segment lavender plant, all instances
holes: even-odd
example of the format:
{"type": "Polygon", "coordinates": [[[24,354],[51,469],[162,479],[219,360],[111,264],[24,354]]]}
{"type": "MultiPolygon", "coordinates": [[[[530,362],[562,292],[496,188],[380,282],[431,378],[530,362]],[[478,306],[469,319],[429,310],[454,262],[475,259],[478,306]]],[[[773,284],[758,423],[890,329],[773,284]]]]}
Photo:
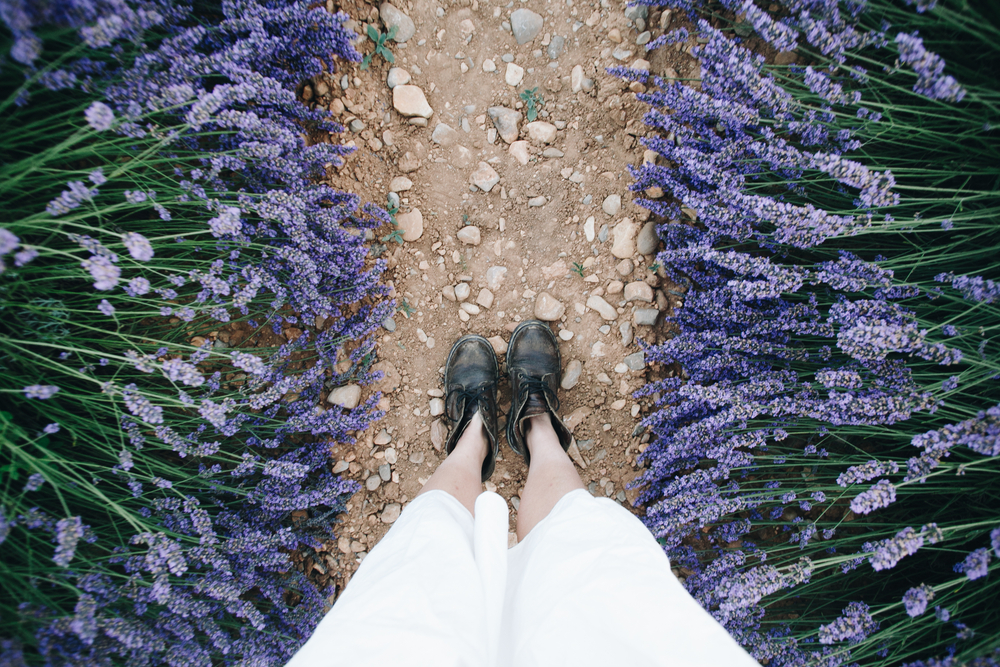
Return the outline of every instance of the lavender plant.
{"type": "MultiPolygon", "coordinates": [[[[661,159],[633,170],[636,193],[658,185],[668,198],[639,200],[654,214],[667,249],[657,256],[685,298],[672,319],[677,336],[647,350],[647,358],[679,371],[642,389],[659,407],[643,422],[655,437],[644,453],[646,521],[685,576],[685,586],[762,662],[773,665],[908,664],[995,664],[999,657],[996,567],[1000,546],[995,477],[1000,468],[997,332],[997,183],[997,16],[991,7],[921,2],[916,11],[889,3],[786,2],[764,9],[749,1],[683,4],[697,27],[700,86],[651,79],[646,122],[656,133],[645,142],[661,159]],[[797,51],[799,65],[770,66],[757,50],[797,51]]],[[[644,72],[618,68],[621,77],[648,79],[644,72]]],[[[649,46],[689,38],[679,30],[649,46]]]]}
{"type": "Polygon", "coordinates": [[[320,182],[346,152],[334,143],[303,144],[304,133],[341,129],[297,102],[294,91],[303,79],[337,67],[331,56],[360,61],[339,15],[301,3],[240,2],[202,13],[170,1],[26,3],[6,0],[0,6],[6,29],[0,80],[0,165],[0,368],[0,588],[0,664],[151,665],[281,664],[299,647],[319,619],[328,595],[290,565],[291,553],[310,554],[333,535],[333,519],[357,484],[331,474],[328,450],[380,416],[377,393],[353,411],[321,404],[328,389],[347,382],[368,383],[374,344],[367,335],[393,310],[378,282],[383,263],[368,261],[364,232],[386,220],[385,212],[320,182]],[[259,345],[262,331],[283,337],[280,346],[259,345]]]}

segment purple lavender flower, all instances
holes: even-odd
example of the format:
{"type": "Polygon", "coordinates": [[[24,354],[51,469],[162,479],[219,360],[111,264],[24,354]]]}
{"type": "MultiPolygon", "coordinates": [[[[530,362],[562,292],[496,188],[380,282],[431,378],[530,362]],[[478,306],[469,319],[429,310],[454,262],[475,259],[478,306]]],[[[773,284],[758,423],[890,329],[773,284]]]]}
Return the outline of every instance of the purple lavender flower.
{"type": "Polygon", "coordinates": [[[109,317],[113,315],[115,311],[115,309],[113,305],[105,299],[102,299],[99,304],[98,309],[101,313],[109,317]]]}
{"type": "Polygon", "coordinates": [[[29,476],[23,490],[25,492],[31,492],[40,488],[46,481],[44,477],[41,473],[34,473],[29,476]]]}
{"type": "Polygon", "coordinates": [[[97,168],[89,173],[88,177],[91,182],[96,186],[100,186],[107,182],[107,178],[104,174],[102,168],[97,168]]]}
{"type": "Polygon", "coordinates": [[[114,124],[114,114],[110,107],[101,102],[95,100],[85,112],[85,117],[90,127],[99,132],[107,130],[114,124]]]}
{"type": "Polygon", "coordinates": [[[874,551],[870,559],[873,569],[879,571],[892,568],[903,558],[917,552],[926,542],[933,544],[942,539],[941,530],[934,524],[926,524],[918,534],[912,527],[907,527],[900,531],[895,537],[881,541],[874,546],[874,551]]]}
{"type": "Polygon", "coordinates": [[[74,615],[70,623],[70,628],[83,642],[86,646],[91,646],[97,637],[98,630],[98,626],[95,614],[97,607],[97,603],[93,596],[83,592],[79,597],[74,609],[74,615]]]}
{"type": "Polygon", "coordinates": [[[54,434],[60,432],[60,425],[57,423],[50,423],[43,428],[43,432],[47,434],[54,434]]]}
{"type": "Polygon", "coordinates": [[[939,606],[935,606],[935,615],[938,621],[942,622],[946,622],[950,620],[950,611],[946,608],[939,606]]]}
{"type": "Polygon", "coordinates": [[[137,386],[133,383],[131,383],[124,388],[123,395],[124,401],[130,413],[139,419],[149,424],[159,424],[163,423],[163,411],[161,407],[152,405],[145,397],[137,393],[137,386]]]}
{"type": "Polygon", "coordinates": [[[864,515],[885,507],[894,502],[896,498],[896,488],[890,481],[882,479],[867,490],[861,493],[852,499],[850,506],[855,513],[864,515]]]}
{"type": "Polygon", "coordinates": [[[138,261],[148,261],[155,255],[151,244],[145,236],[134,232],[128,232],[123,237],[123,242],[132,257],[138,261]]]}
{"type": "Polygon", "coordinates": [[[234,366],[253,375],[262,376],[267,374],[268,370],[267,366],[264,361],[254,355],[237,351],[233,351],[230,356],[234,366]]]}
{"type": "Polygon", "coordinates": [[[196,367],[179,359],[171,359],[163,363],[162,368],[164,375],[173,382],[180,382],[189,386],[200,386],[206,381],[196,367]]]}
{"type": "Polygon", "coordinates": [[[0,228],[0,255],[8,254],[17,248],[20,242],[18,237],[5,228],[0,228]]]}
{"type": "Polygon", "coordinates": [[[238,234],[241,229],[240,215],[241,211],[236,207],[227,206],[220,212],[218,216],[213,218],[208,221],[209,226],[213,235],[219,237],[238,234]]]}
{"type": "Polygon", "coordinates": [[[84,527],[79,516],[59,520],[56,525],[56,537],[57,547],[52,560],[61,567],[67,567],[74,556],[79,539],[84,536],[84,527]]]}
{"type": "Polygon", "coordinates": [[[56,217],[77,208],[85,202],[91,200],[96,193],[96,189],[90,189],[81,181],[72,181],[67,183],[68,189],[61,192],[60,196],[53,200],[47,205],[46,210],[51,216],[56,217]]]}
{"type": "Polygon", "coordinates": [[[139,296],[147,294],[151,288],[149,281],[143,277],[134,277],[124,289],[129,296],[139,296]]]}
{"type": "Polygon", "coordinates": [[[102,255],[93,255],[80,263],[84,269],[88,270],[95,281],[94,288],[101,291],[113,289],[117,284],[121,274],[121,270],[116,266],[106,257],[102,255]]]}
{"type": "Polygon", "coordinates": [[[878,623],[871,617],[868,606],[862,602],[851,602],[842,611],[842,616],[831,623],[820,627],[818,640],[822,644],[831,644],[845,641],[851,644],[860,643],[878,628],[878,623]]]}
{"type": "Polygon", "coordinates": [[[928,51],[924,48],[922,39],[915,32],[910,34],[898,33],[895,39],[901,61],[911,66],[918,75],[917,83],[913,87],[913,91],[930,98],[954,102],[960,102],[966,94],[966,90],[952,77],[943,75],[945,61],[938,55],[928,51]]]}
{"type": "Polygon", "coordinates": [[[6,510],[0,505],[0,544],[3,544],[9,534],[11,529],[15,524],[15,522],[8,519],[6,515],[6,510]]]}
{"type": "Polygon", "coordinates": [[[973,551],[966,557],[964,561],[955,566],[956,571],[964,572],[968,579],[973,580],[984,577],[988,574],[988,570],[990,558],[990,552],[985,548],[980,548],[973,551]]]}
{"type": "Polygon", "coordinates": [[[908,615],[915,618],[923,614],[926,610],[929,601],[933,600],[934,596],[934,590],[922,583],[920,586],[909,589],[903,596],[903,600],[904,606],[908,615]]]}
{"type": "Polygon", "coordinates": [[[44,400],[52,397],[60,390],[58,386],[50,385],[31,385],[24,388],[24,391],[27,398],[44,400]]]}
{"type": "Polygon", "coordinates": [[[990,532],[990,536],[991,544],[993,551],[994,555],[998,558],[1000,558],[1000,527],[994,529],[990,532]]]}
{"type": "Polygon", "coordinates": [[[39,251],[34,248],[27,248],[14,254],[14,263],[16,267],[22,267],[34,260],[39,255],[39,251]]]}

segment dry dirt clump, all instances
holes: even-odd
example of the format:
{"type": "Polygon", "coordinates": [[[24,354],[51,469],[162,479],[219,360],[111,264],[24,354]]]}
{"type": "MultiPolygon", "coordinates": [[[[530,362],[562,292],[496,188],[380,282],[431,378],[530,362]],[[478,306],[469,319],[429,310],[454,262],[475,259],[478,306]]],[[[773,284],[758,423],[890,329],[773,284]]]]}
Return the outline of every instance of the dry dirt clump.
{"type": "MultiPolygon", "coordinates": [[[[379,387],[388,416],[359,437],[356,446],[340,445],[332,450],[334,469],[362,483],[338,526],[339,538],[322,560],[299,565],[342,586],[441,461],[447,422],[443,415],[442,371],[452,342],[466,332],[490,337],[503,363],[508,336],[520,320],[546,317],[560,338],[565,375],[561,409],[577,440],[571,453],[592,493],[614,498],[630,509],[637,493],[625,487],[640,471],[635,459],[649,438],[636,428],[650,404],[631,395],[650,379],[672,371],[647,366],[637,342],[659,343],[668,332],[662,317],[680,303],[680,291],[655,266],[656,241],[648,211],[634,204],[626,165],[656,158],[638,142],[647,130],[641,119],[647,108],[635,98],[645,87],[608,76],[605,69],[617,65],[641,66],[662,77],[698,78],[697,66],[685,43],[646,53],[643,44],[680,24],[667,13],[628,8],[619,2],[447,2],[399,0],[397,12],[363,4],[327,7],[347,10],[359,35],[371,24],[384,33],[383,16],[396,22],[400,13],[413,21],[414,34],[402,43],[390,42],[398,70],[392,71],[377,55],[367,71],[352,64],[303,86],[303,99],[328,109],[350,130],[313,141],[351,142],[359,149],[338,169],[331,169],[330,184],[376,203],[399,203],[400,234],[383,241],[393,230],[386,226],[372,234],[373,254],[389,259],[386,279],[402,309],[383,324],[376,367],[387,372],[379,387]],[[530,90],[543,101],[532,124],[522,94],[530,90]],[[532,17],[521,10],[537,13],[542,26],[531,38],[532,17]],[[420,112],[420,92],[434,113],[420,112]]],[[[487,486],[509,500],[513,528],[526,469],[504,443],[496,471],[487,486]]],[[[371,52],[373,42],[364,39],[358,50],[371,52]]],[[[502,386],[503,409],[509,401],[509,388],[502,386]]]]}

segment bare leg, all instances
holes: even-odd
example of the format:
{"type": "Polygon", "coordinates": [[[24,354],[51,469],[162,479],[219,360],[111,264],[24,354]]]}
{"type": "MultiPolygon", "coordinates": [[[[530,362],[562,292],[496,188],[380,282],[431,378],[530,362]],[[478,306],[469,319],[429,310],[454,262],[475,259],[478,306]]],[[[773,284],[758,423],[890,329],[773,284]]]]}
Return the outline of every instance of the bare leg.
{"type": "Polygon", "coordinates": [[[585,488],[583,483],[567,453],[563,450],[550,420],[548,413],[532,417],[526,440],[530,453],[530,466],[526,483],[521,493],[521,499],[517,517],[517,525],[516,529],[518,540],[523,540],[535,525],[544,518],[565,494],[576,489],[585,488]]]}
{"type": "Polygon", "coordinates": [[[471,419],[464,432],[460,437],[454,449],[440,465],[417,495],[436,489],[444,490],[454,496],[473,514],[476,498],[483,492],[482,477],[482,467],[488,450],[481,417],[478,410],[471,419]]]}

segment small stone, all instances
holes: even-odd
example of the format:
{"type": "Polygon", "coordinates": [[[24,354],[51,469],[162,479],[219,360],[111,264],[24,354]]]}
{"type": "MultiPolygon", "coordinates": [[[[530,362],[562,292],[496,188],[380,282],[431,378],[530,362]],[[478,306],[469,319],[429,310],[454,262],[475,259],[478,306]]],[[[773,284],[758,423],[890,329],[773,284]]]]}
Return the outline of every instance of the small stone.
{"type": "Polygon", "coordinates": [[[410,173],[415,171],[420,168],[420,159],[415,156],[412,152],[407,151],[399,160],[398,167],[402,173],[410,173]]]}
{"type": "Polygon", "coordinates": [[[556,136],[557,131],[555,126],[550,123],[542,121],[534,121],[527,124],[525,128],[530,139],[536,143],[545,144],[552,143],[556,136]]]}
{"type": "Polygon", "coordinates": [[[465,312],[471,315],[478,315],[482,312],[479,306],[472,303],[466,302],[460,303],[460,308],[465,312]]]}
{"type": "Polygon", "coordinates": [[[365,483],[366,487],[369,491],[374,491],[378,489],[381,484],[381,479],[379,475],[375,474],[367,478],[365,483]]]}
{"type": "Polygon", "coordinates": [[[602,209],[608,216],[616,216],[621,210],[622,205],[621,200],[621,196],[617,194],[612,194],[605,198],[602,204],[602,209]]]}
{"type": "Polygon", "coordinates": [[[388,464],[393,465],[397,462],[398,458],[398,454],[394,447],[390,447],[385,450],[384,455],[384,459],[388,464]]]}
{"type": "MultiPolygon", "coordinates": [[[[475,185],[484,192],[490,192],[494,186],[498,184],[500,180],[499,174],[486,162],[479,162],[477,169],[470,175],[470,182],[475,185]]],[[[476,232],[478,237],[478,228],[472,227],[476,232]]],[[[478,239],[473,245],[478,245],[478,239]]],[[[458,236],[461,238],[461,231],[458,236]]],[[[469,230],[469,227],[464,228],[469,230]]]]}
{"type": "Polygon", "coordinates": [[[774,58],[774,64],[780,66],[785,66],[795,64],[797,60],[797,54],[793,51],[784,51],[776,54],[774,58]]]}
{"type": "Polygon", "coordinates": [[[650,41],[651,37],[651,31],[645,31],[640,33],[636,39],[635,43],[638,45],[645,45],[650,41]]]}
{"type": "Polygon", "coordinates": [[[564,153],[560,150],[552,147],[548,147],[543,150],[543,157],[550,158],[560,158],[564,157],[564,153]]]}
{"type": "Polygon", "coordinates": [[[494,295],[489,289],[483,288],[478,295],[476,299],[476,303],[485,308],[490,308],[494,301],[494,295]]]}
{"type": "Polygon", "coordinates": [[[583,69],[581,65],[575,65],[571,72],[571,90],[573,93],[577,93],[581,91],[584,77],[583,69]]]}
{"type": "Polygon", "coordinates": [[[557,35],[553,36],[547,48],[547,54],[550,60],[557,60],[561,54],[565,44],[565,37],[557,35]]]}
{"type": "Polygon", "coordinates": [[[414,208],[410,212],[396,216],[397,227],[403,231],[403,241],[412,242],[417,240],[422,236],[423,230],[423,217],[421,212],[418,208],[414,208]]]}
{"type": "Polygon", "coordinates": [[[447,299],[453,302],[457,300],[456,292],[454,286],[450,285],[447,285],[442,288],[442,295],[447,299]]]}
{"type": "Polygon", "coordinates": [[[651,286],[644,282],[640,281],[634,281],[625,286],[624,293],[624,299],[628,302],[636,300],[643,301],[649,303],[653,302],[653,291],[651,286]]]}
{"type": "Polygon", "coordinates": [[[488,113],[501,137],[506,143],[510,144],[517,140],[519,133],[519,124],[522,116],[520,112],[505,107],[495,106],[488,108],[488,113]]]}
{"type": "Polygon", "coordinates": [[[508,85],[515,87],[519,85],[523,79],[524,75],[524,69],[518,65],[508,62],[505,73],[505,80],[508,85]]]}
{"type": "Polygon", "coordinates": [[[624,283],[617,280],[613,280],[608,284],[606,293],[610,295],[614,294],[618,294],[622,292],[624,287],[624,283]]]}
{"type": "Polygon", "coordinates": [[[463,310],[458,310],[458,314],[460,321],[465,322],[469,322],[470,318],[469,314],[463,310]]]}
{"type": "Polygon", "coordinates": [[[398,210],[400,206],[401,202],[399,194],[396,192],[389,192],[387,195],[387,199],[390,207],[398,210]]]}
{"type": "Polygon", "coordinates": [[[617,60],[621,61],[625,61],[632,57],[633,51],[620,46],[612,52],[612,57],[617,60]]]}
{"type": "Polygon", "coordinates": [[[487,339],[490,343],[494,351],[497,355],[501,355],[505,354],[508,348],[507,342],[500,336],[494,336],[487,339]]]}
{"type": "Polygon", "coordinates": [[[393,88],[393,105],[397,112],[406,117],[413,117],[430,118],[433,113],[433,110],[428,103],[423,91],[417,86],[411,85],[399,85],[393,88]]]}
{"type": "Polygon", "coordinates": [[[355,409],[359,403],[361,395],[361,387],[356,384],[348,384],[334,389],[327,397],[327,403],[349,409],[355,409]]]}
{"type": "Polygon", "coordinates": [[[353,119],[348,125],[349,129],[354,133],[358,133],[365,129],[365,123],[359,119],[353,119]]]}
{"type": "Polygon", "coordinates": [[[612,28],[608,33],[608,39],[615,43],[621,43],[622,37],[620,30],[617,28],[612,28]]]}
{"type": "Polygon", "coordinates": [[[632,274],[634,270],[634,264],[631,259],[624,259],[616,265],[616,270],[621,276],[626,277],[632,274]]]}
{"type": "Polygon", "coordinates": [[[409,461],[414,464],[419,465],[423,463],[425,459],[425,453],[422,451],[418,451],[412,453],[409,457],[409,461]]]}
{"type": "Polygon", "coordinates": [[[391,89],[399,85],[407,85],[411,80],[411,76],[407,70],[397,67],[391,67],[387,75],[387,86],[391,89]]]}
{"type": "Polygon", "coordinates": [[[495,291],[498,290],[504,279],[507,273],[507,268],[502,266],[491,266],[486,272],[486,281],[487,285],[490,289],[495,291]]]}
{"type": "Polygon", "coordinates": [[[629,355],[624,358],[624,362],[630,370],[637,371],[642,370],[645,366],[645,351],[641,351],[629,355]]]}
{"type": "Polygon", "coordinates": [[[401,513],[401,505],[398,503],[388,503],[380,516],[381,521],[386,524],[392,524],[398,519],[401,513]]]}
{"type": "Polygon", "coordinates": [[[377,436],[373,440],[374,444],[382,446],[387,444],[391,442],[391,437],[385,429],[382,429],[377,436]]]}
{"type": "Polygon", "coordinates": [[[613,382],[607,374],[602,372],[597,375],[596,379],[599,383],[604,384],[609,386],[613,384],[613,382]]]}
{"type": "Polygon", "coordinates": [[[659,314],[658,310],[650,308],[637,308],[634,313],[634,321],[636,325],[653,326],[656,322],[659,314]]]}
{"type": "Polygon", "coordinates": [[[404,176],[398,176],[393,178],[389,186],[389,191],[396,193],[410,190],[413,186],[412,180],[404,176]]]}
{"type": "Polygon", "coordinates": [[[540,196],[532,198],[528,200],[528,207],[540,207],[546,205],[546,197],[541,195],[540,196]]]}
{"type": "Polygon", "coordinates": [[[625,321],[619,325],[619,329],[622,340],[622,344],[627,347],[629,345],[633,342],[634,338],[633,328],[631,322],[625,321]]]}
{"type": "Polygon", "coordinates": [[[586,302],[587,307],[597,311],[604,319],[611,321],[616,320],[618,316],[617,310],[610,304],[600,296],[591,295],[586,302]]]}
{"type": "Polygon", "coordinates": [[[399,44],[407,41],[415,35],[415,26],[413,21],[404,13],[396,7],[388,2],[383,2],[379,8],[379,15],[385,25],[387,31],[391,30],[391,28],[396,27],[396,31],[392,39],[399,44]]]}
{"type": "Polygon", "coordinates": [[[514,55],[510,53],[506,53],[502,55],[501,60],[506,63],[508,63],[513,62],[514,58],[514,55]]]}
{"type": "Polygon", "coordinates": [[[582,362],[574,359],[567,364],[563,372],[563,376],[560,385],[562,389],[567,390],[571,389],[577,385],[582,374],[583,366],[582,362]]]}
{"type": "Polygon", "coordinates": [[[628,372],[629,368],[627,364],[623,363],[620,363],[615,366],[614,371],[619,374],[623,374],[628,372]]]}
{"type": "Polygon", "coordinates": [[[442,421],[443,420],[437,419],[431,425],[430,432],[431,442],[436,451],[441,451],[444,442],[447,436],[447,430],[442,421]]]}
{"type": "Polygon", "coordinates": [[[623,410],[627,403],[626,399],[619,399],[611,403],[610,408],[617,411],[623,410]]]}
{"type": "Polygon", "coordinates": [[[454,287],[454,293],[459,302],[464,301],[471,295],[471,289],[469,285],[465,282],[461,282],[454,287]]]}
{"type": "Polygon", "coordinates": [[[565,311],[565,306],[559,301],[546,292],[542,292],[537,295],[534,307],[534,314],[537,319],[544,321],[555,321],[560,319],[565,311]]]}
{"type": "Polygon", "coordinates": [[[543,27],[543,17],[529,9],[519,8],[512,13],[510,17],[511,30],[519,45],[521,45],[531,41],[536,37],[543,27]]]}
{"type": "Polygon", "coordinates": [[[343,472],[349,469],[349,464],[346,460],[342,460],[337,462],[332,470],[334,474],[338,474],[343,472]]]}
{"type": "Polygon", "coordinates": [[[456,131],[448,125],[444,123],[438,123],[432,133],[431,138],[433,142],[445,147],[451,146],[458,142],[460,137],[456,131]]]}
{"type": "Polygon", "coordinates": [[[463,40],[467,40],[469,36],[473,35],[476,31],[474,22],[469,19],[463,19],[459,25],[459,31],[461,36],[463,40]]]}
{"type": "Polygon", "coordinates": [[[600,327],[599,328],[599,332],[604,335],[605,335],[609,334],[611,329],[610,325],[604,325],[600,327]]]}
{"type": "Polygon", "coordinates": [[[445,405],[443,399],[439,398],[432,398],[429,402],[430,415],[435,417],[439,416],[444,413],[445,405]]]}
{"type": "Polygon", "coordinates": [[[636,248],[640,255],[650,255],[654,254],[659,243],[659,239],[656,233],[656,222],[650,221],[643,226],[636,239],[636,248]]]}
{"type": "Polygon", "coordinates": [[[529,141],[515,141],[510,146],[507,152],[519,162],[522,166],[527,165],[530,159],[529,150],[528,151],[529,141]]]}
{"type": "Polygon", "coordinates": [[[560,330],[558,335],[561,340],[566,341],[572,340],[574,336],[573,332],[567,329],[562,329],[564,330],[560,330]]]}
{"type": "Polygon", "coordinates": [[[595,219],[593,216],[589,216],[586,220],[584,226],[584,231],[587,242],[593,242],[595,238],[595,219]]]}
{"type": "Polygon", "coordinates": [[[482,66],[483,71],[489,73],[495,72],[497,69],[495,62],[491,59],[487,59],[483,61],[482,66]]]}
{"type": "MultiPolygon", "coordinates": [[[[481,233],[478,227],[474,225],[467,225],[460,230],[455,236],[464,244],[476,246],[480,245],[481,241],[481,233]]],[[[481,163],[483,166],[485,163],[481,163]]]]}
{"type": "Polygon", "coordinates": [[[648,60],[642,59],[636,59],[630,66],[631,70],[632,69],[649,72],[651,66],[648,60]]]}
{"type": "Polygon", "coordinates": [[[582,84],[581,83],[583,92],[589,93],[594,90],[595,85],[595,81],[591,78],[588,77],[583,79],[582,84]]]}
{"type": "Polygon", "coordinates": [[[611,251],[614,256],[620,259],[630,258],[635,253],[635,243],[634,238],[637,231],[637,225],[628,218],[625,218],[614,227],[614,239],[611,251]]]}

